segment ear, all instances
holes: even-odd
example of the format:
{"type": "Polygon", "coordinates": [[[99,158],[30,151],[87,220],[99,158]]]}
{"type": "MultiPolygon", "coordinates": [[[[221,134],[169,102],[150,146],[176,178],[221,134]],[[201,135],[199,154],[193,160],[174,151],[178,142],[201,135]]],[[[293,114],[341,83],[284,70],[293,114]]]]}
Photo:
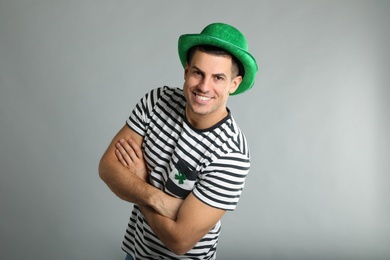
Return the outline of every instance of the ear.
{"type": "Polygon", "coordinates": [[[234,78],[231,82],[230,88],[229,90],[229,94],[233,94],[237,89],[242,81],[242,76],[238,76],[234,78]]]}
{"type": "Polygon", "coordinates": [[[186,79],[186,76],[188,72],[188,63],[187,61],[184,69],[184,79],[186,79]]]}

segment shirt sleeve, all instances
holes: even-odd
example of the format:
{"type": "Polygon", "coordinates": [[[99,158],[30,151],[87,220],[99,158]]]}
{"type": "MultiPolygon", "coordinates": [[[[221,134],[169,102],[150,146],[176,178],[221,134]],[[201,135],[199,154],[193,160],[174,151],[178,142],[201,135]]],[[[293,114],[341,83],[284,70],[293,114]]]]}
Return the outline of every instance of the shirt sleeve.
{"type": "Polygon", "coordinates": [[[152,90],[143,96],[136,105],[133,110],[126,122],[128,126],[141,136],[145,136],[146,131],[148,125],[150,121],[151,115],[153,112],[154,108],[161,93],[162,88],[158,88],[152,90]]]}
{"type": "Polygon", "coordinates": [[[248,154],[236,152],[237,153],[229,153],[215,160],[200,174],[199,179],[193,191],[193,193],[198,199],[207,204],[214,207],[226,210],[234,210],[236,207],[243,190],[245,184],[245,180],[249,172],[250,162],[248,154]]]}

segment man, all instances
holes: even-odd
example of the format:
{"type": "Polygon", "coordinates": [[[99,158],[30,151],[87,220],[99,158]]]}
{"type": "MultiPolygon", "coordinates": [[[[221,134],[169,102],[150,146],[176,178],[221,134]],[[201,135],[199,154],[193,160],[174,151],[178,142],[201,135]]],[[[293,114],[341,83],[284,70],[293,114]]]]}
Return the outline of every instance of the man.
{"type": "Polygon", "coordinates": [[[221,23],[209,24],[200,34],[189,34],[180,36],[178,44],[179,57],[184,68],[184,89],[165,87],[155,89],[146,94],[138,103],[124,126],[113,139],[99,164],[99,175],[117,196],[134,204],[133,209],[123,243],[122,248],[127,254],[127,259],[215,259],[218,239],[220,232],[220,221],[226,210],[234,210],[244,187],[244,182],[250,167],[248,147],[244,136],[237,125],[226,105],[229,96],[245,92],[253,86],[257,68],[256,60],[249,54],[246,39],[242,33],[232,26],[221,23]]]}

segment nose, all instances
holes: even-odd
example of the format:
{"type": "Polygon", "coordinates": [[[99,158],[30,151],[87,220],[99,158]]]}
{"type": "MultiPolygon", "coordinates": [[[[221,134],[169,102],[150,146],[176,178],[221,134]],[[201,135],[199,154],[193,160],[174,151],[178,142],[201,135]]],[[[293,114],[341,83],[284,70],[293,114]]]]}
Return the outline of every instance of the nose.
{"type": "Polygon", "coordinates": [[[211,86],[212,82],[211,79],[204,77],[200,81],[198,85],[198,89],[204,93],[208,92],[211,88],[212,84],[211,86]]]}

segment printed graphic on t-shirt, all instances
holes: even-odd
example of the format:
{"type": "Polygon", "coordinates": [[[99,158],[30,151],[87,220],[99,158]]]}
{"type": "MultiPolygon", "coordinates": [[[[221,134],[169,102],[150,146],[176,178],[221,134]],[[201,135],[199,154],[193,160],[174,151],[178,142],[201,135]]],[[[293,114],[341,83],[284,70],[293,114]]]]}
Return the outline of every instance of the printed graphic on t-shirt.
{"type": "Polygon", "coordinates": [[[193,190],[198,173],[190,168],[183,160],[179,159],[179,160],[174,166],[170,174],[165,187],[166,191],[173,195],[178,197],[183,198],[187,197],[189,193],[193,190]]]}

